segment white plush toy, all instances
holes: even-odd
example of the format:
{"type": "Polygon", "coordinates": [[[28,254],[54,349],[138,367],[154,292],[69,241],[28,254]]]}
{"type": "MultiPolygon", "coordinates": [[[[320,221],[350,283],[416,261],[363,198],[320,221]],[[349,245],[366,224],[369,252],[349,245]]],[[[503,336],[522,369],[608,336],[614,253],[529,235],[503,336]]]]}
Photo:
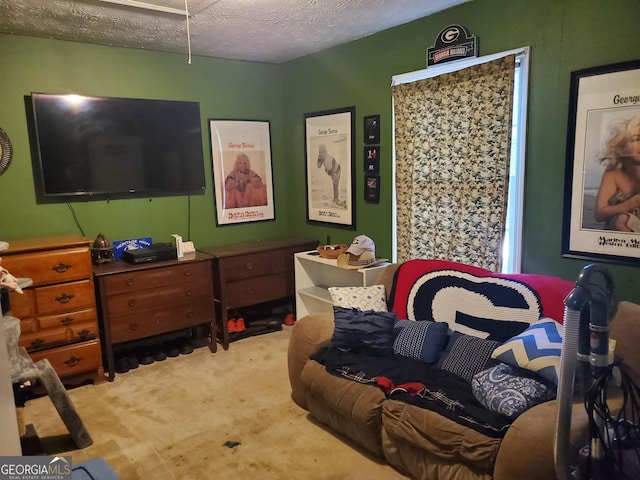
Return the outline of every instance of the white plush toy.
{"type": "Polygon", "coordinates": [[[17,292],[21,294],[24,292],[20,287],[16,278],[7,270],[1,266],[2,259],[0,258],[0,287],[6,287],[17,292]]]}

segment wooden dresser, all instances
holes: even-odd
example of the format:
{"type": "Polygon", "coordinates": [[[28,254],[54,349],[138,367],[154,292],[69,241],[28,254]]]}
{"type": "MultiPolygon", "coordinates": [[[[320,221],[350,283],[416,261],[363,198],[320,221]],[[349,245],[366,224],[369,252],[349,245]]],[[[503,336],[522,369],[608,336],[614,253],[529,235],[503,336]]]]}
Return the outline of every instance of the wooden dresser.
{"type": "Polygon", "coordinates": [[[10,297],[11,315],[21,320],[21,333],[19,344],[25,347],[34,361],[47,358],[65,384],[81,377],[92,377],[95,384],[104,380],[90,248],[91,240],[80,236],[63,236],[11,240],[9,249],[1,252],[2,265],[16,277],[32,278],[33,285],[20,294],[11,291],[10,297]]]}
{"type": "Polygon", "coordinates": [[[215,329],[215,316],[213,296],[212,259],[209,255],[199,252],[179,259],[132,265],[122,261],[94,266],[93,270],[98,286],[100,310],[103,327],[103,337],[109,380],[113,379],[115,375],[114,345],[147,338],[204,324],[208,324],[212,331],[211,351],[216,352],[215,329]]]}
{"type": "Polygon", "coordinates": [[[217,336],[224,349],[229,348],[229,335],[227,323],[229,310],[294,296],[294,266],[293,259],[294,253],[315,248],[318,241],[286,238],[273,240],[262,240],[198,249],[214,257],[215,295],[217,314],[217,336]]]}

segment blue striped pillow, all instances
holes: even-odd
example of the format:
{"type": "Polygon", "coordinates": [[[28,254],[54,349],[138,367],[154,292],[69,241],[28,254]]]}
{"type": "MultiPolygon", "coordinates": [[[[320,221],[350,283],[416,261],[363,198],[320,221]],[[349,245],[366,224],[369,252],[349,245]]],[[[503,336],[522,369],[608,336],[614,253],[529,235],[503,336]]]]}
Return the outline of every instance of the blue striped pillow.
{"type": "Polygon", "coordinates": [[[523,368],[536,373],[557,385],[563,337],[563,326],[551,318],[542,318],[520,334],[512,338],[499,347],[493,352],[492,357],[512,366],[523,368]]]}
{"type": "Polygon", "coordinates": [[[393,355],[394,327],[396,316],[394,312],[363,311],[353,308],[334,307],[334,330],[330,345],[341,350],[379,355],[393,355]]]}

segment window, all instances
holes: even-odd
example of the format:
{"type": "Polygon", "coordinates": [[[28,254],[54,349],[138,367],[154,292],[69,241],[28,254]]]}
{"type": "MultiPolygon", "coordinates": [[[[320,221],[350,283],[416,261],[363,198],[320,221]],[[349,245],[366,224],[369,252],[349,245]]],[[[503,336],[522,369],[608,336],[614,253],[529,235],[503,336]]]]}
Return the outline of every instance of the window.
{"type": "Polygon", "coordinates": [[[508,200],[507,205],[507,217],[503,247],[503,254],[502,273],[520,273],[522,250],[522,239],[525,157],[526,141],[526,115],[528,84],[528,49],[521,55],[516,57],[516,65],[514,77],[513,120],[508,200]]]}
{"type": "MultiPolygon", "coordinates": [[[[459,71],[474,66],[493,61],[511,55],[515,55],[514,74],[514,82],[511,139],[511,151],[509,155],[509,180],[506,218],[502,248],[502,271],[516,273],[520,271],[521,261],[523,201],[524,185],[524,165],[526,138],[526,115],[528,80],[529,47],[451,63],[393,77],[393,86],[417,81],[459,71]]],[[[393,212],[393,221],[396,226],[397,203],[396,190],[393,194],[394,207],[393,212]]],[[[394,253],[394,261],[397,254],[398,241],[395,228],[393,235],[394,253]]],[[[394,160],[393,180],[396,185],[396,165],[394,160]]],[[[394,147],[394,157],[396,152],[394,147]]]]}

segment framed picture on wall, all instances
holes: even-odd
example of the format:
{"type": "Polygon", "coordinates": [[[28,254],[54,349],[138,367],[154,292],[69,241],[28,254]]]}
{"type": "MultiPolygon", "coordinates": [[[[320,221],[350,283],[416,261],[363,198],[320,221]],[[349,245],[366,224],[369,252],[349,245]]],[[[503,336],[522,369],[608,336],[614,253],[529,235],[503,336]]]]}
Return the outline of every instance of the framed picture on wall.
{"type": "Polygon", "coordinates": [[[337,109],[305,114],[304,119],[307,219],[308,223],[352,229],[356,229],[355,214],[355,198],[354,175],[355,152],[353,139],[355,128],[354,119],[355,107],[337,109]]]}
{"type": "Polygon", "coordinates": [[[363,155],[364,161],[364,167],[365,173],[372,174],[379,174],[380,162],[380,146],[365,146],[363,155]]]}
{"type": "Polygon", "coordinates": [[[209,119],[210,138],[212,158],[212,169],[216,218],[217,225],[228,225],[275,219],[270,138],[270,125],[269,121],[209,119]]]}
{"type": "Polygon", "coordinates": [[[373,175],[365,174],[365,201],[369,203],[379,203],[380,199],[380,175],[373,175]]]}
{"type": "Polygon", "coordinates": [[[368,145],[376,144],[380,144],[380,115],[372,115],[366,116],[363,119],[364,143],[368,145]]]}
{"type": "Polygon", "coordinates": [[[626,263],[640,264],[640,94],[640,60],[602,66],[572,72],[571,80],[567,146],[562,252],[563,256],[626,263]]]}

